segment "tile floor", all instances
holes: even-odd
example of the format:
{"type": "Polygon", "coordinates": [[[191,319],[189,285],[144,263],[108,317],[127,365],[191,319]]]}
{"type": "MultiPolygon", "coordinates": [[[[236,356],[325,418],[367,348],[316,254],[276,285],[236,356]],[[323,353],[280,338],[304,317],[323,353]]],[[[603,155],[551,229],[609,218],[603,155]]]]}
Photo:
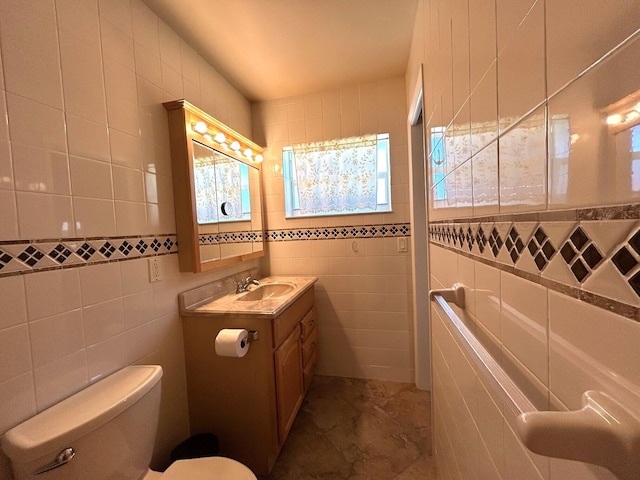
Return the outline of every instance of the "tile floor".
{"type": "Polygon", "coordinates": [[[431,454],[430,393],[419,390],[412,384],[322,376],[316,376],[305,399],[287,440],[270,476],[262,480],[308,480],[312,479],[335,480],[436,480],[435,470],[431,454]]]}

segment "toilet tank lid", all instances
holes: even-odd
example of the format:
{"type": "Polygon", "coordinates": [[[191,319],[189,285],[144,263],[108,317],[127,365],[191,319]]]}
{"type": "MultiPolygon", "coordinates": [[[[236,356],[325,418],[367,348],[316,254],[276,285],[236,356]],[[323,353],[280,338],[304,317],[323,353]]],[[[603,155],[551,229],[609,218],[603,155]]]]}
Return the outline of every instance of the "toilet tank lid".
{"type": "Polygon", "coordinates": [[[159,382],[162,376],[162,367],[155,365],[139,365],[126,367],[99,381],[45,410],[8,431],[2,439],[2,448],[13,462],[20,463],[34,460],[48,453],[58,453],[55,449],[68,447],[67,442],[75,441],[108,422],[140,399],[159,382]]]}

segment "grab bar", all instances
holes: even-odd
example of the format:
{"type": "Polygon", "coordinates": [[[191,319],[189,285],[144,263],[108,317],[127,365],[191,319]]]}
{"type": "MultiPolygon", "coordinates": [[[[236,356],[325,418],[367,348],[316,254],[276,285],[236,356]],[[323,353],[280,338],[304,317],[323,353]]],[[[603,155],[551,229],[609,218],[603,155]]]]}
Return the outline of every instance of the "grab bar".
{"type": "Polygon", "coordinates": [[[436,295],[440,296],[447,302],[453,303],[457,305],[460,309],[465,309],[465,296],[464,285],[460,283],[455,283],[452,287],[447,289],[433,290],[429,291],[429,296],[430,300],[434,300],[436,295]]]}
{"type": "MultiPolygon", "coordinates": [[[[516,431],[522,442],[530,451],[541,455],[584,462],[602,466],[610,470],[622,480],[637,480],[640,476],[640,419],[626,407],[605,393],[591,390],[582,395],[582,409],[575,411],[538,411],[450,306],[446,299],[459,306],[460,291],[464,292],[463,284],[456,284],[450,289],[429,291],[429,296],[444,312],[453,331],[459,339],[459,343],[475,366],[478,373],[483,375],[493,390],[501,399],[503,404],[516,418],[516,431]]],[[[464,295],[461,302],[464,306],[464,295]]]]}

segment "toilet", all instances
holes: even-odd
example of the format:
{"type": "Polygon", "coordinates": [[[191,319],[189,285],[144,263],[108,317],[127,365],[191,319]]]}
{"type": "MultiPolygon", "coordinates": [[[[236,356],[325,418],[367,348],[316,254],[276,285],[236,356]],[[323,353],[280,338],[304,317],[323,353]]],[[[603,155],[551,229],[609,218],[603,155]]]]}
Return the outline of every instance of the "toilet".
{"type": "Polygon", "coordinates": [[[164,473],[149,470],[158,422],[162,368],[154,365],[128,366],[109,376],[20,424],[7,432],[2,439],[1,446],[11,462],[15,480],[246,480],[258,480],[248,467],[234,460],[222,457],[210,457],[175,461],[164,473]]]}

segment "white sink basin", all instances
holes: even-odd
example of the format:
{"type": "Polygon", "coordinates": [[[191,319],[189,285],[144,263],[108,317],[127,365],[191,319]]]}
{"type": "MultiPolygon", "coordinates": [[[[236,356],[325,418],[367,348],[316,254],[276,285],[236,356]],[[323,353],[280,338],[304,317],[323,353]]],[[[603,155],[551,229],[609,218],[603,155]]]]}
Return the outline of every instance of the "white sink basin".
{"type": "Polygon", "coordinates": [[[253,301],[257,301],[280,297],[288,294],[293,291],[296,285],[292,283],[271,283],[267,284],[263,284],[258,286],[254,289],[236,299],[236,301],[246,302],[253,301]]]}

